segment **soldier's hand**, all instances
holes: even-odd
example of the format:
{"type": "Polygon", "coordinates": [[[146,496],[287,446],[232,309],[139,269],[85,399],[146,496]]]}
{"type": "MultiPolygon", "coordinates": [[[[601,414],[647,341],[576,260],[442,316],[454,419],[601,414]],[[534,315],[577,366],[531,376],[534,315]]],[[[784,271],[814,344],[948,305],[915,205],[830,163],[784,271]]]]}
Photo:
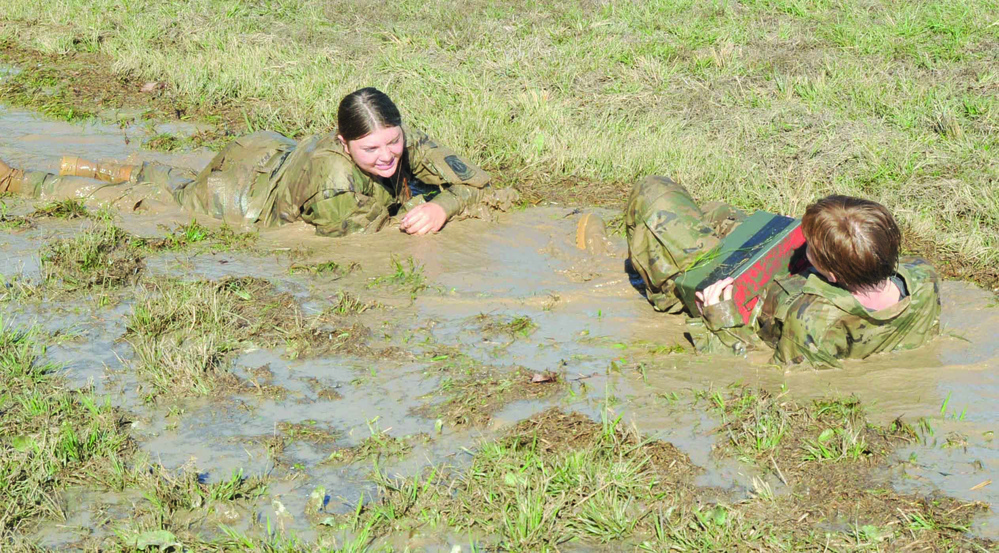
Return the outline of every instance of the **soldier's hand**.
{"type": "Polygon", "coordinates": [[[725,301],[731,300],[733,295],[733,288],[734,278],[730,277],[716,282],[710,285],[703,290],[695,292],[696,304],[703,315],[703,308],[709,306],[725,301]]]}
{"type": "Polygon", "coordinates": [[[443,227],[447,219],[447,216],[442,206],[429,202],[417,206],[410,210],[400,221],[400,230],[412,235],[423,235],[431,232],[436,233],[443,227]]]}

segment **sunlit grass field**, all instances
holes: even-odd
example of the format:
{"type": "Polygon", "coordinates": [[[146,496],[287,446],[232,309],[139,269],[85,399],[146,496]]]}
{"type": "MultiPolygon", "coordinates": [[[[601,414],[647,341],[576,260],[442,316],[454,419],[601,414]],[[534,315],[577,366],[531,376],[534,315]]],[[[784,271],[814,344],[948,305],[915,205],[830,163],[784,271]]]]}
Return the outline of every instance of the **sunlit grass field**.
{"type": "Polygon", "coordinates": [[[409,121],[481,163],[503,183],[518,186],[530,200],[621,205],[631,183],[648,174],[670,174],[702,200],[725,200],[740,206],[797,214],[814,198],[834,191],[877,199],[892,208],[912,236],[911,249],[934,248],[941,257],[956,256],[987,273],[999,259],[999,2],[992,0],[903,2],[890,0],[604,1],[515,2],[511,1],[227,0],[7,0],[0,16],[0,39],[48,52],[92,51],[108,56],[119,74],[166,82],[173,95],[207,109],[245,107],[249,127],[268,127],[291,134],[326,131],[334,125],[336,104],[344,94],[362,86],[377,86],[394,98],[409,121]]]}

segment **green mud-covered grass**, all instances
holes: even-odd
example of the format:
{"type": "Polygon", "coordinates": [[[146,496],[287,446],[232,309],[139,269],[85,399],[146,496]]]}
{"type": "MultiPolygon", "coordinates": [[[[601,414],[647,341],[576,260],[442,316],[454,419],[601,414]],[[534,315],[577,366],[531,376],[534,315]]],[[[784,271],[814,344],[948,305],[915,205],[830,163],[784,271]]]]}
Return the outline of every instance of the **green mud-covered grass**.
{"type": "Polygon", "coordinates": [[[428,288],[427,279],[423,272],[423,266],[418,264],[411,256],[403,260],[393,256],[391,260],[393,271],[376,277],[371,280],[369,287],[380,287],[387,286],[395,290],[408,292],[411,298],[415,300],[416,296],[428,288]]]}
{"type": "MultiPolygon", "coordinates": [[[[0,326],[0,411],[4,412],[0,430],[0,542],[5,550],[36,550],[25,536],[42,526],[64,520],[70,508],[63,495],[82,490],[133,497],[132,508],[125,520],[95,521],[99,526],[126,526],[137,534],[154,530],[171,530],[186,541],[207,530],[202,524],[221,511],[230,512],[237,503],[258,497],[267,488],[262,478],[246,478],[239,472],[217,483],[205,484],[197,470],[169,471],[136,454],[136,444],[127,431],[128,422],[123,413],[89,389],[70,389],[58,375],[59,367],[44,361],[46,343],[54,340],[33,328],[18,328],[4,324],[0,326]]],[[[134,537],[131,530],[118,533],[113,542],[128,548],[134,537]]]]}
{"type": "Polygon", "coordinates": [[[494,335],[506,335],[513,338],[528,338],[539,326],[529,317],[524,315],[518,316],[500,316],[488,314],[480,314],[473,318],[473,322],[483,334],[487,336],[494,335]]]}
{"type": "Polygon", "coordinates": [[[564,378],[556,373],[534,373],[521,367],[503,368],[485,365],[469,360],[465,360],[466,369],[452,374],[445,373],[437,390],[427,396],[428,403],[419,409],[419,414],[440,419],[452,426],[485,426],[495,413],[512,402],[522,400],[538,400],[550,397],[566,389],[564,378]]]}
{"type": "Polygon", "coordinates": [[[70,219],[89,218],[94,215],[86,207],[81,200],[70,198],[65,200],[53,201],[42,204],[36,206],[34,211],[27,216],[29,217],[46,217],[62,219],[70,219]]]}
{"type": "Polygon", "coordinates": [[[31,229],[35,227],[34,221],[29,217],[22,215],[16,215],[11,212],[11,208],[7,201],[7,196],[0,200],[0,228],[9,231],[19,231],[31,229]]]}
{"type": "Polygon", "coordinates": [[[57,495],[61,490],[82,482],[114,482],[123,470],[123,460],[135,446],[125,430],[125,419],[108,401],[86,389],[76,390],[68,389],[57,375],[58,367],[44,361],[46,337],[36,329],[11,327],[0,321],[0,411],[4,415],[0,427],[0,543],[7,542],[13,533],[36,524],[38,520],[62,516],[57,495]]]}
{"type": "Polygon", "coordinates": [[[911,427],[899,420],[884,429],[868,424],[863,410],[856,398],[816,400],[809,405],[802,405],[780,394],[774,395],[763,391],[740,388],[729,393],[715,392],[709,396],[711,408],[724,421],[719,433],[728,438],[727,446],[718,450],[734,453],[742,459],[754,462],[768,470],[775,471],[783,480],[786,476],[813,473],[815,464],[825,464],[859,462],[872,465],[880,464],[895,447],[917,441],[918,437],[911,427]]]}
{"type": "Polygon", "coordinates": [[[83,220],[82,226],[70,237],[49,240],[39,253],[43,279],[36,283],[13,275],[6,279],[8,284],[0,301],[91,296],[99,308],[131,296],[129,289],[143,280],[146,256],[166,251],[196,254],[226,251],[256,254],[257,233],[240,233],[224,225],[218,228],[205,227],[195,221],[169,229],[164,237],[142,237],[133,235],[116,225],[116,214],[105,209],[90,210],[75,198],[38,204],[28,215],[12,215],[5,203],[0,210],[0,225],[9,230],[26,230],[36,228],[40,219],[83,220]]]}
{"type": "Polygon", "coordinates": [[[258,232],[242,232],[224,224],[218,227],[211,227],[203,225],[192,219],[189,223],[177,225],[167,230],[165,237],[147,238],[142,239],[142,245],[153,252],[164,251],[183,251],[194,254],[199,253],[231,252],[254,253],[258,236],[258,232]]]}
{"type": "Polygon", "coordinates": [[[634,430],[625,430],[609,411],[599,423],[580,414],[551,409],[520,423],[505,436],[479,444],[467,469],[435,466],[420,477],[380,481],[382,499],[362,506],[354,515],[339,518],[342,526],[369,534],[374,546],[382,536],[427,526],[476,537],[479,548],[518,551],[557,551],[571,544],[584,547],[601,546],[646,551],[689,550],[743,550],[796,551],[804,549],[895,550],[928,545],[941,550],[990,550],[992,542],[966,537],[974,516],[983,512],[985,505],[940,497],[934,499],[895,493],[870,465],[829,464],[844,469],[824,483],[827,488],[796,488],[789,494],[775,494],[768,482],[757,478],[751,498],[725,498],[716,490],[696,487],[692,480],[702,470],[671,444],[642,437],[634,430]]]}
{"type": "Polygon", "coordinates": [[[144,257],[136,238],[109,221],[101,221],[78,232],[75,237],[53,240],[40,253],[44,279],[48,282],[62,282],[69,290],[107,289],[125,286],[136,282],[144,268],[144,257]]]}
{"type": "Polygon", "coordinates": [[[301,331],[302,315],[297,304],[289,295],[276,292],[268,281],[248,277],[238,278],[225,278],[219,281],[186,281],[167,279],[148,283],[146,295],[138,299],[128,320],[125,338],[135,351],[134,363],[138,373],[145,376],[152,385],[154,394],[171,393],[207,395],[238,386],[238,379],[228,370],[231,354],[253,343],[264,346],[283,344],[288,336],[301,331]]]}
{"type": "Polygon", "coordinates": [[[289,274],[309,274],[318,277],[336,280],[362,268],[358,262],[350,262],[345,266],[332,260],[327,262],[306,264],[298,263],[292,264],[289,268],[289,274]]]}
{"type": "Polygon", "coordinates": [[[275,429],[284,436],[286,443],[297,441],[304,441],[314,445],[325,446],[333,444],[342,439],[344,435],[342,431],[332,428],[321,426],[314,420],[309,420],[298,423],[280,422],[275,429]]]}
{"type": "MultiPolygon", "coordinates": [[[[34,329],[3,326],[0,335],[0,407],[4,414],[0,435],[0,539],[13,550],[32,549],[25,535],[67,515],[61,495],[71,490],[129,499],[101,516],[98,530],[71,545],[81,549],[136,551],[172,547],[195,551],[395,551],[395,537],[426,533],[467,537],[477,548],[516,551],[555,551],[575,546],[650,551],[685,550],[902,550],[928,546],[937,550],[989,551],[996,544],[967,534],[986,506],[941,496],[926,497],[894,492],[884,468],[896,446],[921,438],[901,419],[884,428],[871,423],[855,398],[831,398],[800,405],[784,396],[749,388],[694,393],[693,403],[677,399],[667,408],[682,411],[704,407],[719,418],[716,455],[734,455],[762,469],[750,495],[697,486],[695,478],[705,470],[674,445],[644,435],[603,404],[599,420],[557,408],[548,409],[468,448],[469,459],[454,466],[435,463],[417,477],[390,478],[378,469],[382,460],[412,456],[416,445],[432,440],[427,434],[396,437],[369,421],[371,436],[350,447],[340,447],[344,432],[315,421],[279,424],[265,443],[278,471],[294,470],[281,461],[286,444],[301,440],[329,450],[329,465],[372,463],[380,496],[359,502],[351,514],[335,515],[324,511],[326,490],[316,488],[304,514],[319,532],[310,542],[251,522],[268,490],[269,479],[234,472],[208,481],[191,465],[168,471],[137,452],[124,415],[90,390],[68,390],[56,375],[57,367],[44,361],[45,344],[54,342],[34,329]]],[[[191,300],[211,290],[262,301],[273,291],[263,282],[247,278],[192,285],[191,300]]],[[[141,333],[164,334],[206,306],[186,301],[172,315],[140,318],[141,333]]],[[[276,330],[243,321],[250,332],[227,326],[233,337],[245,332],[260,340],[276,330]]],[[[440,370],[458,375],[469,370],[461,359],[440,370]]],[[[274,376],[264,368],[250,370],[254,378],[267,382],[274,376]]],[[[279,499],[272,499],[275,512],[284,512],[279,499]]],[[[268,316],[273,319],[281,310],[272,306],[268,316]]],[[[244,314],[237,305],[225,309],[244,314]]],[[[181,292],[161,289],[159,295],[181,292]]]]}
{"type": "Polygon", "coordinates": [[[372,427],[370,436],[356,445],[348,447],[336,447],[330,454],[325,463],[335,465],[346,465],[365,461],[396,458],[408,455],[415,445],[429,443],[432,438],[427,433],[421,433],[411,436],[398,437],[389,435],[376,427],[372,427]]]}
{"type": "Polygon", "coordinates": [[[125,339],[136,352],[135,368],[152,384],[149,398],[169,392],[187,395],[210,395],[243,389],[270,395],[283,395],[283,390],[251,374],[251,381],[243,382],[229,371],[233,355],[251,346],[282,349],[288,358],[318,357],[341,353],[350,355],[382,357],[393,352],[382,350],[374,350],[367,345],[372,331],[362,323],[340,324],[337,317],[324,314],[306,317],[296,300],[286,293],[278,292],[270,281],[251,277],[227,277],[218,281],[165,279],[145,281],[146,292],[138,298],[129,318],[125,339]]]}
{"type": "Polygon", "coordinates": [[[118,2],[69,0],[11,1],[0,18],[4,57],[23,71],[0,85],[0,100],[33,106],[65,119],[110,104],[148,105],[154,114],[215,119],[223,135],[267,128],[295,135],[331,129],[337,102],[347,92],[370,84],[386,90],[401,107],[406,118],[491,171],[500,183],[517,185],[530,203],[548,200],[572,204],[621,205],[631,184],[646,174],[669,174],[701,200],[726,200],[744,208],[799,214],[810,200],[833,191],[870,197],[886,204],[903,222],[909,251],[929,254],[953,275],[998,283],[999,168],[996,164],[999,77],[994,64],[999,41],[995,1],[897,3],[887,2],[766,1],[707,3],[671,0],[585,4],[566,1],[538,4],[403,0],[377,6],[366,2],[303,0],[277,5],[214,0],[184,3],[160,0],[122,7],[118,2]],[[145,82],[161,83],[147,93],[139,92],[145,82]]]}
{"type": "Polygon", "coordinates": [[[343,317],[344,316],[358,315],[371,309],[376,309],[380,307],[379,302],[368,300],[364,300],[346,291],[338,291],[335,302],[331,302],[328,307],[324,310],[324,314],[343,317]]]}

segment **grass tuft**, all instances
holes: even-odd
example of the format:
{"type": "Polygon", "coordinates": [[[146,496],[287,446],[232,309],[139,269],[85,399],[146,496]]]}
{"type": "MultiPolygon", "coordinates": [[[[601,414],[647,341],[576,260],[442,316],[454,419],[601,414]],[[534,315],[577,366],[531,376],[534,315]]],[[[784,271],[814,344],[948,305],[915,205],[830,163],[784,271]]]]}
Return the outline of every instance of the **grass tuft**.
{"type": "Polygon", "coordinates": [[[133,237],[109,221],[102,221],[82,230],[75,238],[59,239],[47,244],[40,254],[44,279],[48,281],[60,280],[71,289],[102,288],[120,287],[134,282],[144,267],[144,259],[133,237]]]}
{"type": "Polygon", "coordinates": [[[124,429],[125,422],[106,398],[99,398],[90,391],[66,389],[56,374],[58,367],[43,360],[45,351],[44,336],[35,328],[16,328],[0,322],[0,412],[2,416],[0,427],[0,538],[6,542],[25,525],[30,525],[39,519],[63,515],[57,497],[59,491],[82,480],[113,481],[115,468],[134,446],[124,429]]]}
{"type": "Polygon", "coordinates": [[[143,245],[154,251],[178,251],[183,250],[199,252],[251,251],[259,236],[256,232],[240,232],[224,224],[217,228],[213,228],[205,226],[192,219],[187,225],[176,225],[173,229],[169,229],[167,235],[163,238],[147,238],[142,241],[143,245]]]}
{"type": "Polygon", "coordinates": [[[90,217],[90,213],[81,200],[72,198],[62,200],[49,202],[36,207],[29,217],[45,217],[67,219],[87,218],[90,217]]]}

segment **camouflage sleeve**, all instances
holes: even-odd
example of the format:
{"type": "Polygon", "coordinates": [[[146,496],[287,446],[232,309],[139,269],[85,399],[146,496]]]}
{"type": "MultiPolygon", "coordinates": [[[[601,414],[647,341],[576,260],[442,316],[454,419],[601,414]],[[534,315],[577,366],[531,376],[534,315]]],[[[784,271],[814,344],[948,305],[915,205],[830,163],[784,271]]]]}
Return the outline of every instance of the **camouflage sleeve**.
{"type": "Polygon", "coordinates": [[[303,203],[300,216],[302,220],[315,226],[317,234],[325,236],[341,236],[354,233],[374,232],[380,229],[389,218],[387,207],[374,196],[370,196],[357,189],[353,180],[352,165],[342,163],[335,155],[315,158],[307,174],[309,187],[314,187],[315,193],[303,203]]]}
{"type": "Polygon", "coordinates": [[[444,210],[449,220],[461,212],[467,207],[478,203],[484,195],[484,189],[463,185],[451,185],[442,192],[433,198],[430,202],[441,206],[444,210]]]}
{"type": "Polygon", "coordinates": [[[774,361],[779,364],[807,364],[817,368],[838,368],[842,366],[840,359],[849,352],[848,333],[835,324],[822,306],[814,304],[820,297],[809,294],[805,294],[796,300],[790,308],[774,353],[774,361]]]}
{"type": "Polygon", "coordinates": [[[742,355],[747,351],[761,349],[765,347],[762,340],[757,336],[753,326],[743,324],[733,302],[724,302],[705,309],[702,317],[686,319],[686,329],[697,351],[703,353],[722,353],[742,355]],[[731,304],[730,308],[724,304],[731,304]]]}
{"type": "Polygon", "coordinates": [[[491,175],[445,146],[439,144],[423,132],[406,128],[410,165],[414,177],[426,184],[440,186],[444,191],[431,201],[443,207],[449,219],[467,207],[479,201],[482,195],[481,190],[488,185],[491,175]]]}
{"type": "Polygon", "coordinates": [[[317,234],[324,236],[342,236],[355,233],[374,232],[381,228],[388,218],[387,208],[370,198],[361,196],[360,198],[348,191],[335,193],[326,191],[308,202],[301,213],[302,220],[316,227],[317,234]]]}

